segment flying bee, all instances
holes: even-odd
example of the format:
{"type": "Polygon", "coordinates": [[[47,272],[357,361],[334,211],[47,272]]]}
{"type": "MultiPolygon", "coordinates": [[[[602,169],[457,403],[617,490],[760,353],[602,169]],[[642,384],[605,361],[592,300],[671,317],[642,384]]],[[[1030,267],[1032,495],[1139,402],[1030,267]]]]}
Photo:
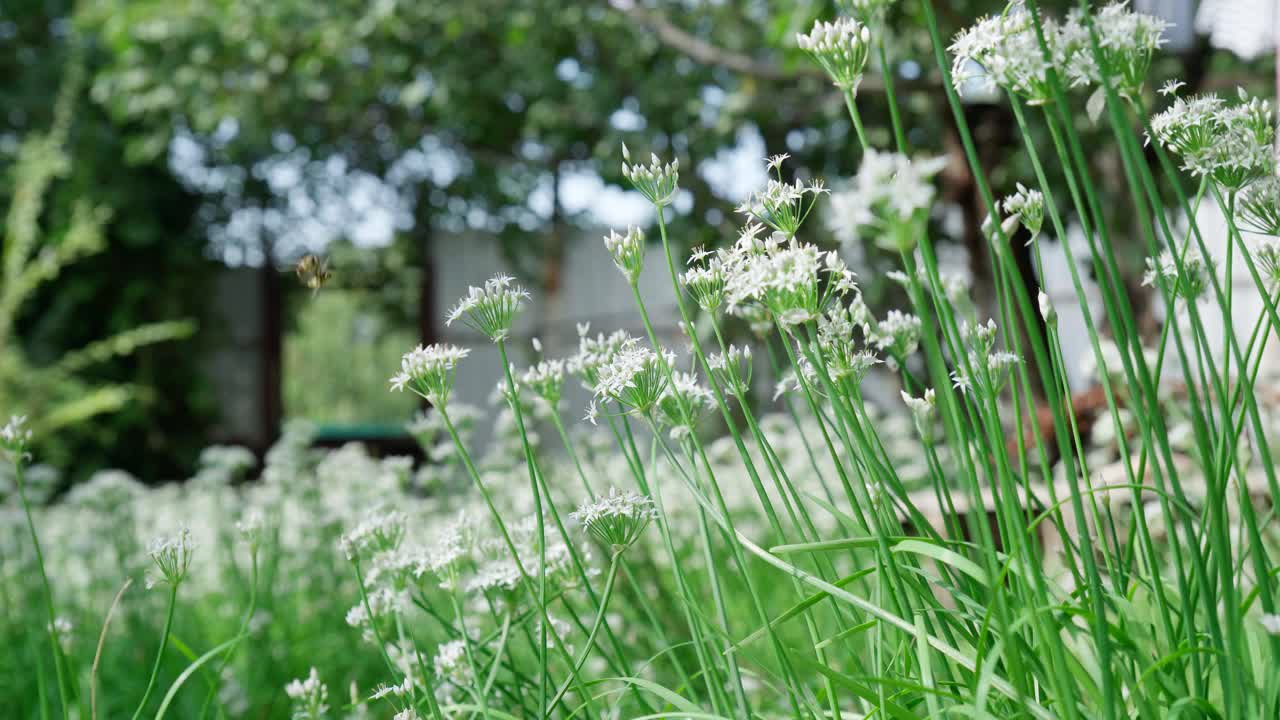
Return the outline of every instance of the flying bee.
{"type": "Polygon", "coordinates": [[[330,280],[333,274],[328,267],[328,260],[313,254],[308,254],[301,257],[294,267],[297,276],[302,284],[311,290],[315,294],[330,280]]]}

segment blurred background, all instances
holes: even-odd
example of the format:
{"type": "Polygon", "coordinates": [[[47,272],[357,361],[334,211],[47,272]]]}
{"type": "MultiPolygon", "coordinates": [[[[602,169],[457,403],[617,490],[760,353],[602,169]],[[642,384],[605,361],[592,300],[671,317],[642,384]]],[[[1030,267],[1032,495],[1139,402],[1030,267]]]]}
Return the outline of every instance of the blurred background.
{"type": "MultiPolygon", "coordinates": [[[[786,177],[821,177],[836,187],[857,168],[857,152],[841,97],[795,47],[794,34],[837,12],[832,1],[480,0],[458,3],[391,0],[5,0],[0,6],[0,228],[7,260],[0,295],[0,409],[32,416],[36,458],[58,470],[49,481],[57,493],[104,467],[124,468],[150,484],[187,477],[207,444],[239,444],[263,453],[289,420],[312,422],[322,444],[360,439],[387,452],[414,452],[405,424],[421,409],[411,397],[387,391],[401,354],[418,342],[448,341],[477,347],[460,376],[461,399],[483,403],[499,365],[482,342],[443,323],[444,312],[466,288],[504,269],[532,291],[536,302],[522,320],[517,345],[555,356],[573,352],[583,322],[595,332],[638,327],[630,299],[599,239],[609,228],[637,224],[656,234],[648,204],[622,183],[620,146],[681,160],[681,191],[670,228],[680,249],[733,241],[740,220],[733,208],[766,180],[765,156],[787,152],[786,177]],[[318,291],[299,281],[294,266],[309,254],[332,275],[318,291]]],[[[968,278],[977,304],[990,297],[981,202],[963,159],[916,3],[892,9],[889,72],[915,149],[948,158],[931,230],[947,266],[968,278]]],[[[1149,92],[1171,77],[1186,81],[1184,92],[1247,90],[1267,98],[1276,93],[1274,0],[1135,0],[1135,7],[1175,23],[1148,83],[1149,92]]],[[[1006,105],[970,93],[965,108],[998,195],[1033,177],[1006,105]]],[[[1082,97],[1079,114],[1118,229],[1133,216],[1117,157],[1106,150],[1107,130],[1086,118],[1082,97]]],[[[902,301],[883,274],[897,265],[873,247],[844,247],[870,303],[881,311],[902,301]]],[[[872,71],[857,98],[873,145],[889,147],[885,82],[872,71]]],[[[661,330],[679,347],[665,270],[651,259],[645,279],[661,330]]],[[[1071,333],[1080,313],[1052,247],[1048,240],[1046,283],[1071,333]]],[[[1003,5],[982,0],[940,2],[944,35],[1003,5]]],[[[1119,248],[1139,308],[1147,308],[1140,241],[1119,248]]],[[[804,230],[805,240],[836,248],[827,207],[804,230]]],[[[769,402],[768,377],[759,380],[759,402],[769,402]]],[[[1148,332],[1158,328],[1159,310],[1150,308],[1148,332]]],[[[1043,3],[1059,15],[1069,3],[1043,3]]]]}

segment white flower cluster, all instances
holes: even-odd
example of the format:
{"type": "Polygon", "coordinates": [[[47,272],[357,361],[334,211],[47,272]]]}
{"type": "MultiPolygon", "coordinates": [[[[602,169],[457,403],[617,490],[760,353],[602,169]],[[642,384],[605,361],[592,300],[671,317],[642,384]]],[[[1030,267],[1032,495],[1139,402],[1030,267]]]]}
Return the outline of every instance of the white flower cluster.
{"type": "Polygon", "coordinates": [[[635,226],[630,226],[625,234],[620,234],[613,230],[604,239],[605,246],[609,251],[615,265],[623,274],[631,285],[635,285],[638,281],[643,268],[645,252],[645,237],[643,231],[635,226]]]}
{"type": "Polygon", "coordinates": [[[870,31],[865,25],[851,18],[840,18],[833,22],[817,21],[808,34],[796,33],[797,45],[811,56],[823,69],[837,87],[855,93],[862,79],[869,55],[870,31]]]}
{"type": "Polygon", "coordinates": [[[542,360],[522,373],[519,381],[521,386],[530,388],[535,394],[553,408],[557,406],[561,398],[565,374],[565,360],[542,360]]]}
{"type": "Polygon", "coordinates": [[[681,275],[680,280],[682,284],[698,306],[708,313],[716,313],[725,301],[726,277],[722,261],[713,254],[705,251],[698,251],[693,254],[689,260],[691,264],[703,259],[708,259],[705,264],[692,268],[681,275]]]}
{"type": "Polygon", "coordinates": [[[911,160],[904,155],[868,149],[856,175],[847,185],[833,192],[827,219],[828,230],[847,248],[870,239],[881,247],[894,252],[908,252],[915,248],[936,194],[932,179],[946,164],[945,157],[911,160]]]}
{"type": "Polygon", "coordinates": [[[1280,237],[1274,236],[1265,236],[1256,240],[1253,244],[1253,255],[1263,280],[1271,289],[1280,288],[1280,237]]]}
{"type": "Polygon", "coordinates": [[[989,319],[986,323],[969,324],[966,320],[960,327],[961,337],[968,349],[966,363],[952,372],[953,385],[956,389],[966,393],[977,391],[984,395],[997,396],[1002,392],[1012,370],[1022,360],[1016,353],[995,349],[997,338],[997,327],[994,321],[989,319]]]}
{"type": "Polygon", "coordinates": [[[607,494],[593,501],[585,502],[569,515],[613,553],[619,552],[634,544],[650,521],[656,517],[656,509],[650,498],[631,491],[622,491],[612,486],[607,494]]]}
{"type": "Polygon", "coordinates": [[[320,679],[316,668],[312,667],[307,678],[294,680],[285,685],[285,692],[292,702],[293,706],[293,717],[297,720],[322,720],[328,713],[328,688],[320,679]]]}
{"type": "Polygon", "coordinates": [[[913,421],[920,436],[926,444],[932,444],[934,435],[934,423],[936,416],[936,394],[934,388],[928,388],[921,397],[914,397],[905,391],[901,391],[901,396],[912,415],[913,421]]]}
{"type": "Polygon", "coordinates": [[[715,404],[714,396],[710,389],[700,383],[698,376],[693,373],[675,371],[658,402],[659,420],[667,427],[672,438],[677,440],[688,437],[694,430],[696,424],[703,412],[715,404]]]}
{"type": "Polygon", "coordinates": [[[1171,107],[1151,118],[1151,138],[1181,156],[1186,170],[1196,175],[1207,176],[1229,190],[1241,190],[1251,183],[1274,173],[1275,163],[1273,145],[1275,130],[1270,104],[1258,98],[1250,98],[1244,91],[1239,90],[1240,103],[1232,105],[1213,94],[1175,99],[1171,107]]]}
{"type": "Polygon", "coordinates": [[[160,536],[153,539],[148,547],[148,554],[159,573],[159,577],[149,574],[146,582],[148,589],[160,583],[164,583],[176,588],[185,580],[189,572],[195,547],[189,528],[182,528],[174,536],[160,536]]]}
{"type": "Polygon", "coordinates": [[[1098,52],[1095,56],[1089,43],[1087,26],[1078,8],[1072,11],[1063,31],[1068,39],[1063,43],[1078,50],[1072,53],[1066,66],[1067,73],[1074,87],[1101,83],[1102,72],[1098,60],[1107,69],[1120,95],[1133,98],[1141,91],[1154,54],[1165,43],[1164,34],[1171,24],[1159,17],[1131,11],[1127,1],[1108,3],[1099,10],[1093,19],[1093,26],[1097,34],[1098,52]]]}
{"type": "Polygon", "coordinates": [[[470,354],[470,350],[451,345],[433,344],[425,347],[420,345],[402,356],[400,372],[390,379],[391,390],[403,391],[406,387],[423,397],[437,407],[442,407],[446,405],[454,383],[456,365],[470,354]]]}
{"type": "Polygon", "coordinates": [[[848,306],[835,306],[820,318],[818,324],[818,344],[825,358],[829,375],[836,383],[848,381],[855,387],[859,386],[870,370],[881,361],[874,353],[858,345],[854,337],[855,328],[861,329],[865,342],[874,342],[875,338],[871,327],[872,321],[860,294],[855,296],[848,306]]]}
{"type": "Polygon", "coordinates": [[[1015,0],[1001,14],[983,18],[957,35],[950,49],[954,56],[952,74],[953,82],[960,93],[974,81],[991,92],[999,88],[1018,95],[1034,106],[1053,101],[1052,86],[1048,77],[1050,67],[1057,68],[1075,88],[1100,83],[1101,77],[1100,58],[1120,95],[1134,98],[1141,91],[1153,54],[1163,43],[1163,32],[1169,25],[1160,18],[1132,11],[1124,1],[1107,4],[1091,18],[1086,19],[1079,11],[1073,11],[1063,23],[1042,15],[1039,27],[1023,3],[1015,0]],[[1097,32],[1099,52],[1094,54],[1088,27],[1090,21],[1097,32]]]}
{"type": "Polygon", "coordinates": [[[349,559],[358,559],[362,556],[394,549],[398,547],[405,536],[407,519],[403,512],[396,510],[382,508],[367,512],[361,522],[342,536],[340,540],[340,547],[349,559]]]}
{"type": "MultiPolygon", "coordinates": [[[[1040,191],[1028,188],[1018,183],[1016,192],[1004,198],[1000,203],[1000,208],[1007,217],[1026,227],[1031,236],[1030,243],[1040,234],[1043,224],[1045,210],[1044,197],[1040,191]]],[[[1012,236],[1012,230],[1006,230],[1006,237],[1012,236]]]]}
{"type": "Polygon", "coordinates": [[[578,352],[566,360],[566,370],[580,377],[586,389],[594,391],[598,385],[600,369],[612,360],[614,356],[624,348],[634,343],[634,339],[625,330],[617,330],[606,337],[602,332],[592,337],[589,333],[589,326],[583,325],[578,327],[579,337],[579,347],[578,352]]]}
{"type": "Polygon", "coordinates": [[[1271,174],[1243,188],[1237,196],[1237,211],[1236,220],[1244,230],[1270,236],[1280,236],[1280,177],[1271,174]]]}
{"type": "Polygon", "coordinates": [[[888,311],[884,319],[873,323],[867,338],[879,349],[896,358],[904,358],[914,353],[917,349],[922,336],[922,320],[917,316],[894,309],[888,311]]]}
{"type": "Polygon", "coordinates": [[[678,190],[679,172],[679,160],[675,159],[664,165],[656,155],[651,153],[650,165],[631,164],[631,155],[625,142],[622,146],[623,161],[622,166],[622,174],[630,183],[656,207],[661,207],[671,204],[678,190]]]}
{"type": "Polygon", "coordinates": [[[506,340],[509,336],[514,319],[530,296],[528,292],[514,283],[514,279],[504,274],[499,274],[486,281],[483,287],[470,287],[466,296],[459,300],[446,317],[446,326],[460,320],[495,342],[506,340]]]}
{"type": "Polygon", "coordinates": [[[820,179],[815,179],[806,185],[798,179],[789,184],[782,180],[781,165],[790,156],[782,154],[767,159],[768,166],[776,175],[768,180],[764,188],[751,193],[737,208],[737,212],[747,217],[749,221],[759,222],[788,238],[794,237],[802,224],[814,207],[819,196],[829,192],[820,179]]]}
{"type": "Polygon", "coordinates": [[[1188,246],[1178,258],[1168,249],[1163,250],[1157,258],[1147,258],[1147,269],[1144,274],[1143,285],[1159,289],[1161,282],[1168,288],[1171,295],[1189,301],[1197,300],[1211,285],[1210,274],[1216,270],[1211,259],[1207,259],[1193,246],[1188,246]],[[1183,272],[1178,271],[1181,264],[1183,272]]]}
{"type": "Polygon", "coordinates": [[[816,247],[776,233],[764,240],[758,239],[759,226],[748,226],[734,247],[718,252],[714,258],[725,274],[725,294],[728,311],[748,318],[753,308],[760,308],[785,328],[816,320],[834,300],[856,289],[856,277],[835,251],[821,252],[816,247]]]}
{"type": "Polygon", "coordinates": [[[0,430],[0,444],[6,449],[13,451],[21,451],[31,439],[32,433],[26,426],[26,416],[13,415],[0,430]]]}
{"type": "Polygon", "coordinates": [[[471,687],[475,679],[472,672],[470,663],[466,660],[466,645],[464,640],[458,639],[439,644],[433,660],[433,665],[436,677],[445,685],[441,689],[442,693],[446,698],[451,697],[456,689],[471,687]]]}
{"type": "Polygon", "coordinates": [[[667,387],[667,368],[675,362],[674,354],[664,351],[662,356],[650,348],[640,345],[638,341],[630,339],[599,367],[594,393],[597,400],[613,399],[641,415],[648,413],[662,396],[667,387]]]}
{"type": "Polygon", "coordinates": [[[751,380],[753,373],[751,346],[743,345],[741,347],[731,344],[724,353],[715,353],[708,356],[707,360],[711,373],[717,384],[724,388],[730,393],[736,395],[745,395],[750,392],[751,380]]]}

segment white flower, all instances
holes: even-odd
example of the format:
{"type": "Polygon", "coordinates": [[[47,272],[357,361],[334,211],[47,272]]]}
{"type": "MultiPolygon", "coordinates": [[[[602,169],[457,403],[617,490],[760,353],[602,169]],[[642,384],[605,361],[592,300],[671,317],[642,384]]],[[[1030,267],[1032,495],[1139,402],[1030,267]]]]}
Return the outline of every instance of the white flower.
{"type": "Polygon", "coordinates": [[[148,576],[147,586],[152,587],[161,582],[176,588],[187,577],[195,547],[190,530],[183,527],[176,535],[155,537],[148,546],[148,554],[160,573],[160,577],[148,576]]]}
{"type": "Polygon", "coordinates": [[[570,516],[607,547],[616,553],[628,547],[636,541],[651,519],[656,518],[656,510],[651,499],[637,493],[612,487],[608,493],[594,501],[583,502],[570,516]]]}
{"type": "Polygon", "coordinates": [[[674,357],[667,352],[662,356],[632,340],[619,350],[606,362],[598,368],[598,377],[594,392],[597,399],[614,399],[642,414],[652,409],[662,395],[667,385],[666,371],[663,366],[664,361],[669,364],[674,362],[674,357]]]}
{"type": "Polygon", "coordinates": [[[250,547],[255,550],[260,547],[265,536],[266,522],[261,510],[253,507],[244,512],[235,525],[237,531],[250,547]]]}
{"type": "Polygon", "coordinates": [[[1163,250],[1157,259],[1147,258],[1147,269],[1144,274],[1143,285],[1157,288],[1161,287],[1161,279],[1173,297],[1179,297],[1189,301],[1197,299],[1211,285],[1210,274],[1215,271],[1212,261],[1205,259],[1196,248],[1189,246],[1183,253],[1180,259],[1184,274],[1179,272],[1179,260],[1167,249],[1163,250]]]}
{"type": "Polygon", "coordinates": [[[1197,96],[1189,99],[1177,98],[1171,107],[1151,118],[1151,138],[1181,156],[1186,170],[1196,175],[1207,175],[1228,190],[1240,190],[1254,181],[1272,174],[1275,166],[1273,143],[1275,132],[1270,103],[1258,98],[1250,98],[1240,89],[1240,103],[1231,106],[1215,95],[1197,96]]]}
{"type": "Polygon", "coordinates": [[[624,142],[622,149],[624,161],[622,165],[622,174],[633,186],[638,191],[657,207],[665,206],[672,202],[678,189],[679,172],[679,163],[678,158],[664,165],[655,154],[651,154],[651,161],[649,165],[632,164],[629,150],[624,142]]]}
{"type": "MultiPolygon", "coordinates": [[[[953,55],[952,80],[957,92],[963,93],[970,83],[978,82],[989,92],[1001,88],[1020,96],[1033,105],[1047,104],[1054,97],[1047,79],[1048,65],[1039,42],[1032,16],[1020,2],[1013,2],[999,15],[985,17],[957,35],[949,49],[953,55]],[[973,71],[979,67],[983,72],[979,75],[973,71]]],[[[1042,32],[1056,66],[1065,67],[1069,65],[1069,57],[1075,54],[1076,47],[1062,37],[1059,22],[1043,16],[1042,32]]]]}
{"type": "Polygon", "coordinates": [[[1171,79],[1165,83],[1158,91],[1158,93],[1164,96],[1175,96],[1179,90],[1187,84],[1183,80],[1171,79]]]}
{"type": "Polygon", "coordinates": [[[625,330],[618,330],[606,337],[602,332],[593,337],[580,331],[579,352],[566,361],[566,370],[581,377],[588,389],[593,390],[598,386],[600,368],[611,361],[615,355],[624,348],[636,342],[625,330]]]}
{"type": "Polygon", "coordinates": [[[826,307],[843,294],[855,288],[854,275],[834,253],[822,253],[816,247],[776,234],[764,242],[749,236],[740,239],[732,252],[723,255],[726,281],[725,294],[730,312],[741,315],[756,307],[763,308],[783,326],[799,325],[816,319],[826,307]],[[823,274],[829,282],[821,282],[823,274]]]}
{"type": "Polygon", "coordinates": [[[1049,297],[1042,289],[1037,295],[1039,310],[1045,322],[1051,325],[1055,324],[1057,320],[1057,313],[1051,302],[1049,297]]]}
{"type": "Polygon", "coordinates": [[[902,358],[914,353],[918,347],[922,332],[922,322],[919,317],[896,310],[889,310],[884,319],[876,324],[869,339],[881,350],[888,352],[897,358],[902,358]]]}
{"type": "MultiPolygon", "coordinates": [[[[840,18],[833,22],[817,21],[807,35],[798,33],[796,37],[797,45],[806,52],[822,67],[836,86],[855,93],[864,73],[869,55],[870,33],[866,26],[852,18],[840,18]]],[[[776,165],[771,158],[770,167],[776,165]]]]}
{"type": "MultiPolygon", "coordinates": [[[[1000,204],[1000,208],[1003,212],[1011,217],[1016,217],[1021,224],[1026,227],[1031,236],[1032,240],[1040,234],[1044,218],[1044,197],[1040,191],[1027,188],[1018,182],[1017,192],[1004,198],[1000,204]]],[[[1011,232],[1006,235],[1011,236],[1011,232]]]]}
{"type": "Polygon", "coordinates": [[[412,686],[412,681],[410,677],[406,676],[403,682],[397,685],[390,685],[382,684],[377,687],[374,693],[370,696],[369,700],[379,700],[390,696],[403,697],[409,693],[412,686]]]}
{"type": "Polygon", "coordinates": [[[1280,287],[1280,237],[1272,236],[1266,236],[1255,239],[1253,243],[1253,254],[1256,260],[1263,282],[1272,288],[1280,287]]]}
{"type": "MultiPolygon", "coordinates": [[[[1118,93],[1123,96],[1133,98],[1138,96],[1144,83],[1154,52],[1164,44],[1163,32],[1170,26],[1168,22],[1158,17],[1130,10],[1127,1],[1110,3],[1096,12],[1093,23],[1098,39],[1099,52],[1103,65],[1115,74],[1111,77],[1118,93]]],[[[1074,46],[1078,50],[1070,53],[1065,66],[1067,75],[1075,86],[1100,83],[1101,75],[1097,59],[1088,43],[1088,30],[1078,9],[1072,11],[1063,30],[1064,44],[1074,46]]]]}
{"type": "Polygon", "coordinates": [[[561,397],[565,372],[565,362],[561,360],[544,360],[526,370],[520,378],[520,384],[531,389],[553,408],[557,406],[561,397]]]}
{"type": "Polygon", "coordinates": [[[464,640],[459,639],[443,643],[438,646],[433,662],[435,673],[439,679],[451,682],[458,686],[463,687],[470,685],[474,678],[469,664],[466,659],[466,646],[464,640]]]}
{"type": "Polygon", "coordinates": [[[404,513],[397,510],[379,509],[367,512],[362,520],[353,528],[340,538],[339,545],[349,559],[356,559],[362,555],[380,552],[393,549],[399,546],[405,535],[407,519],[404,513]]]}
{"type": "Polygon", "coordinates": [[[643,231],[635,226],[630,226],[625,234],[618,234],[615,230],[611,230],[609,235],[604,237],[604,243],[611,255],[614,263],[632,285],[637,282],[643,269],[645,250],[645,237],[643,231]]]}
{"type": "Polygon", "coordinates": [[[751,347],[745,345],[740,347],[730,344],[726,353],[717,353],[709,355],[707,359],[711,374],[718,384],[733,394],[747,394],[750,389],[750,385],[753,372],[751,347]]]}
{"type": "Polygon", "coordinates": [[[13,415],[0,430],[0,445],[11,451],[21,451],[31,439],[32,435],[31,431],[26,428],[26,416],[13,415]]]}
{"type": "Polygon", "coordinates": [[[815,205],[818,197],[829,192],[821,180],[815,180],[806,185],[798,179],[789,184],[783,181],[779,169],[776,177],[768,180],[764,188],[753,193],[737,207],[737,212],[763,224],[788,238],[794,237],[802,224],[815,205]]]}
{"type": "Polygon", "coordinates": [[[833,193],[826,219],[828,228],[846,248],[868,239],[891,252],[909,251],[915,248],[936,193],[931,180],[945,165],[946,161],[943,157],[913,160],[903,155],[868,149],[857,174],[851,181],[833,193]]]}
{"type": "Polygon", "coordinates": [[[936,395],[933,388],[928,388],[921,398],[913,397],[905,391],[901,391],[901,397],[911,412],[916,428],[923,440],[927,443],[931,443],[933,439],[933,423],[936,413],[936,395]]]}
{"type": "Polygon", "coordinates": [[[459,300],[447,316],[446,325],[450,325],[460,319],[495,342],[499,342],[508,338],[515,317],[530,296],[528,292],[514,283],[514,279],[502,273],[487,281],[483,287],[470,287],[466,296],[459,300]]]}
{"type": "Polygon", "coordinates": [[[1237,196],[1237,211],[1236,220],[1242,228],[1248,231],[1271,236],[1280,236],[1280,177],[1269,175],[1248,185],[1237,196]]]}
{"type": "Polygon", "coordinates": [[[450,345],[433,344],[425,347],[420,345],[402,356],[400,372],[393,376],[390,381],[392,391],[403,391],[406,387],[425,398],[435,406],[445,406],[453,386],[457,364],[470,354],[470,350],[450,345]]]}
{"type": "Polygon", "coordinates": [[[688,436],[701,413],[714,404],[714,394],[702,384],[694,373],[672,372],[671,381],[657,402],[661,420],[669,427],[673,438],[678,439],[688,436]]]}
{"type": "Polygon", "coordinates": [[[297,720],[319,720],[324,717],[328,710],[327,702],[328,698],[328,688],[320,679],[316,668],[312,667],[306,680],[296,679],[288,683],[285,687],[285,693],[293,702],[293,717],[297,720]]]}

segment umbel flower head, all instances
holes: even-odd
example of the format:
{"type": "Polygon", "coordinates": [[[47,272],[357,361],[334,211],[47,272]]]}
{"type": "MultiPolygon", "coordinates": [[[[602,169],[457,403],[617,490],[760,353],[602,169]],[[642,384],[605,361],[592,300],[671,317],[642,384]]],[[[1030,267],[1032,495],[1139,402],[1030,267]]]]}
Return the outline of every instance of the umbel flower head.
{"type": "Polygon", "coordinates": [[[1189,99],[1177,98],[1171,107],[1151,118],[1151,138],[1181,156],[1184,162],[1184,169],[1196,175],[1207,176],[1228,190],[1238,190],[1272,173],[1275,163],[1273,144],[1275,132],[1270,104],[1258,98],[1250,98],[1244,91],[1239,90],[1240,103],[1231,106],[1215,95],[1196,96],[1189,99]]]}
{"type": "Polygon", "coordinates": [[[678,158],[664,165],[655,154],[651,154],[651,161],[649,165],[632,164],[629,150],[625,143],[622,146],[623,161],[622,172],[629,182],[656,207],[662,207],[671,203],[678,189],[679,172],[679,163],[678,158]]]}
{"type": "Polygon", "coordinates": [[[645,237],[643,231],[635,226],[630,226],[625,234],[620,234],[613,230],[604,238],[604,242],[612,257],[614,263],[632,285],[636,284],[643,268],[645,249],[645,237]]]}
{"type": "Polygon", "coordinates": [[[1029,231],[1032,241],[1040,234],[1043,224],[1045,210],[1044,205],[1044,197],[1040,191],[1027,188],[1018,182],[1016,192],[1003,199],[1000,204],[1000,208],[1010,219],[1014,218],[1029,231]]]}
{"type": "Polygon", "coordinates": [[[712,253],[704,250],[694,251],[689,261],[691,269],[680,276],[681,283],[700,308],[709,313],[715,313],[725,302],[726,280],[724,262],[719,253],[712,253]],[[706,261],[698,265],[699,261],[706,261]]]}
{"type": "Polygon", "coordinates": [[[1114,83],[1117,93],[1124,97],[1137,98],[1141,91],[1154,54],[1165,42],[1163,34],[1170,24],[1162,18],[1132,11],[1126,2],[1111,2],[1095,13],[1092,22],[1097,34],[1099,51],[1096,56],[1092,49],[1087,25],[1079,9],[1073,10],[1062,30],[1063,45],[1071,49],[1065,68],[1072,85],[1081,86],[1100,83],[1102,72],[1098,64],[1099,57],[1114,83]]]}
{"type": "Polygon", "coordinates": [[[189,529],[183,527],[175,536],[161,536],[152,540],[148,547],[148,553],[160,576],[148,575],[147,587],[152,587],[159,583],[164,583],[176,588],[187,577],[195,546],[189,529]]]}
{"type": "Polygon", "coordinates": [[[797,45],[811,56],[828,75],[837,87],[855,93],[863,77],[869,54],[870,32],[867,27],[858,21],[850,18],[840,18],[833,22],[817,21],[808,34],[796,33],[797,45]]]}
{"type": "Polygon", "coordinates": [[[768,167],[776,173],[774,178],[769,179],[764,189],[752,193],[736,210],[752,220],[760,222],[788,238],[793,238],[815,205],[818,197],[829,192],[820,180],[815,180],[806,186],[798,179],[791,184],[782,181],[781,164],[789,156],[782,154],[767,159],[768,167]]]}
{"type": "Polygon", "coordinates": [[[328,711],[328,688],[320,679],[316,668],[312,667],[307,678],[291,680],[285,687],[285,692],[292,702],[293,708],[293,713],[292,717],[296,720],[320,720],[326,716],[328,711]]]}
{"type": "Polygon", "coordinates": [[[931,179],[946,165],[943,157],[912,160],[904,155],[868,149],[857,174],[846,186],[833,193],[826,225],[847,248],[865,240],[872,240],[879,246],[893,252],[913,250],[917,244],[936,194],[931,179]]]}
{"type": "Polygon", "coordinates": [[[598,368],[597,383],[594,390],[596,399],[612,399],[642,415],[652,410],[663,395],[667,385],[667,372],[664,366],[674,362],[674,355],[664,351],[663,356],[631,339],[606,362],[598,368]]]}
{"type": "Polygon", "coordinates": [[[565,372],[565,362],[561,360],[544,360],[525,370],[520,379],[521,385],[529,388],[549,405],[554,408],[559,404],[562,394],[565,372]]]}
{"type": "Polygon", "coordinates": [[[512,325],[525,300],[530,297],[528,292],[514,283],[514,279],[504,274],[499,274],[488,280],[483,287],[470,287],[466,296],[459,300],[446,318],[446,326],[460,319],[469,326],[485,335],[495,342],[503,341],[509,337],[512,325]]]}
{"type": "Polygon", "coordinates": [[[1181,255],[1181,263],[1183,272],[1179,273],[1178,260],[1168,249],[1163,250],[1157,258],[1147,258],[1147,269],[1144,274],[1143,285],[1158,288],[1162,282],[1169,290],[1172,296],[1181,298],[1188,301],[1193,301],[1200,297],[1211,284],[1210,273],[1214,272],[1214,266],[1211,260],[1207,260],[1195,247],[1188,247],[1181,255]]]}
{"type": "Polygon", "coordinates": [[[26,416],[13,415],[0,430],[0,447],[14,453],[21,454],[32,437],[32,433],[26,426],[26,416]]]}
{"type": "Polygon", "coordinates": [[[920,398],[914,397],[905,391],[901,391],[901,397],[911,412],[915,426],[922,439],[927,445],[932,443],[934,430],[934,420],[936,416],[936,396],[934,388],[928,388],[920,398]]]}
{"type": "Polygon", "coordinates": [[[697,422],[705,410],[713,406],[715,402],[713,392],[700,383],[697,374],[676,371],[672,373],[671,380],[659,399],[657,418],[668,429],[673,440],[680,440],[688,437],[693,433],[697,422]]]}
{"type": "MultiPolygon", "coordinates": [[[[1018,95],[1031,105],[1043,105],[1052,101],[1053,95],[1047,76],[1049,65],[1041,48],[1032,16],[1020,2],[1013,2],[999,15],[985,17],[958,34],[949,49],[953,55],[952,79],[957,92],[962,93],[975,83],[986,91],[994,91],[999,88],[1018,95]]],[[[1042,31],[1054,63],[1059,67],[1065,67],[1072,51],[1063,40],[1059,24],[1051,18],[1043,17],[1042,31]]]]}
{"type": "Polygon", "coordinates": [[[715,381],[728,392],[735,395],[745,395],[749,393],[753,374],[752,353],[750,346],[744,345],[740,347],[730,344],[725,353],[715,353],[708,356],[707,360],[711,374],[715,381]]]}
{"type": "Polygon", "coordinates": [[[835,252],[821,252],[815,247],[775,233],[769,240],[759,241],[745,234],[739,241],[727,271],[726,294],[729,311],[738,314],[759,306],[781,325],[791,327],[815,320],[833,301],[856,288],[855,277],[835,252]]]}
{"type": "Polygon", "coordinates": [[[621,491],[613,486],[608,494],[593,501],[585,502],[569,516],[581,525],[594,537],[614,553],[618,553],[630,546],[638,539],[650,521],[656,517],[656,510],[650,498],[631,491],[621,491]]]}
{"type": "Polygon", "coordinates": [[[390,381],[392,391],[403,391],[406,387],[423,397],[437,407],[445,406],[454,383],[457,363],[469,355],[471,350],[450,345],[433,344],[425,347],[420,345],[407,353],[402,357],[400,372],[393,376],[390,381]]]}
{"type": "Polygon", "coordinates": [[[1271,236],[1280,236],[1280,177],[1270,175],[1248,185],[1237,196],[1237,212],[1236,219],[1242,228],[1248,231],[1271,236]]]}
{"type": "Polygon", "coordinates": [[[581,377],[586,389],[594,391],[599,382],[600,369],[612,360],[615,355],[635,340],[625,330],[617,330],[606,337],[602,332],[592,337],[589,333],[589,324],[578,325],[579,339],[579,351],[566,361],[566,371],[581,377]]]}
{"type": "Polygon", "coordinates": [[[1258,239],[1254,242],[1253,255],[1256,261],[1263,282],[1272,289],[1280,287],[1280,237],[1272,236],[1267,236],[1258,239]]]}

